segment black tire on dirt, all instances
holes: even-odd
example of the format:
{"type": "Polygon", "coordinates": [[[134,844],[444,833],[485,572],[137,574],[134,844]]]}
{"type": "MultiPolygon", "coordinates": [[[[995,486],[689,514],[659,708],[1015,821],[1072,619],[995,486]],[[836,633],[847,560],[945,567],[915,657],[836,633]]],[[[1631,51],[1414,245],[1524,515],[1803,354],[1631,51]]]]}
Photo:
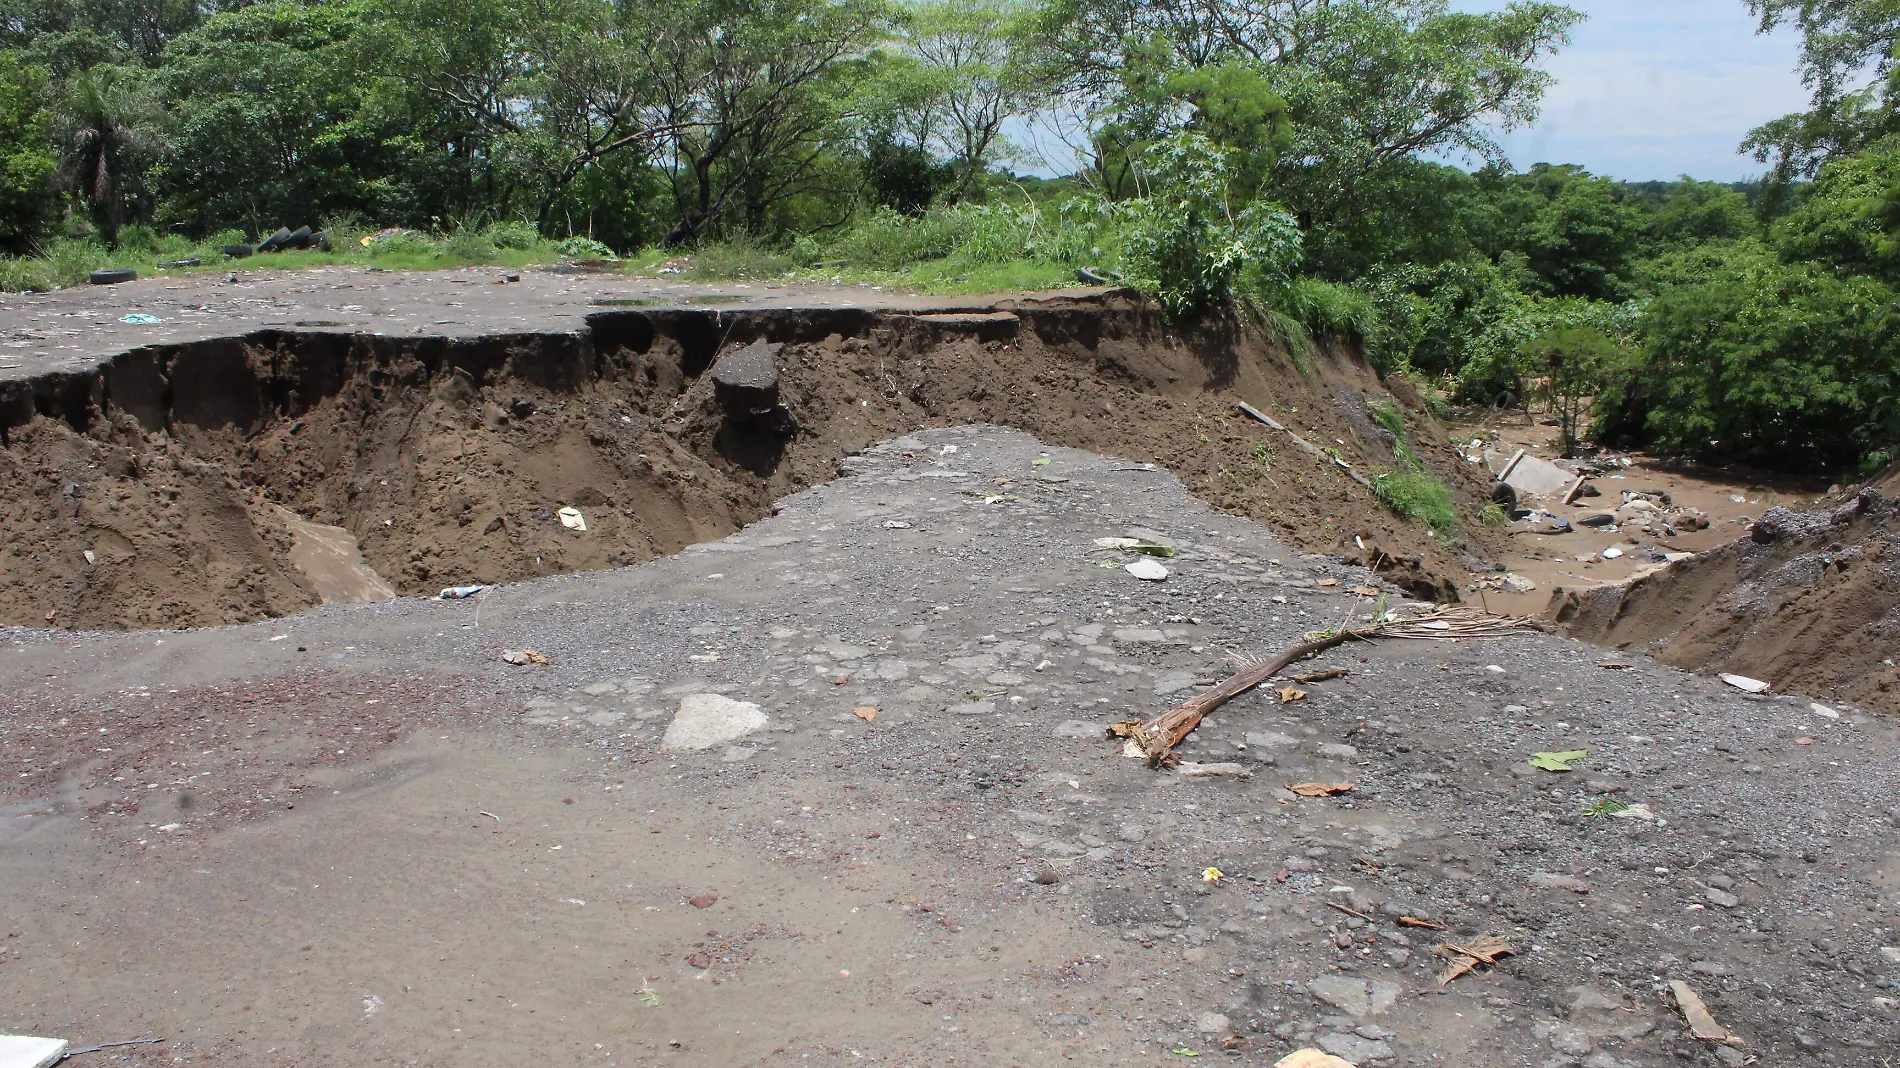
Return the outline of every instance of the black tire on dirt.
{"type": "Polygon", "coordinates": [[[132,281],[138,279],[138,272],[131,268],[106,268],[92,271],[88,277],[90,284],[97,285],[109,285],[132,281]]]}
{"type": "Polygon", "coordinates": [[[1507,513],[1515,512],[1518,508],[1518,497],[1515,488],[1505,482],[1496,482],[1492,487],[1490,495],[1491,501],[1497,504],[1507,513]]]}

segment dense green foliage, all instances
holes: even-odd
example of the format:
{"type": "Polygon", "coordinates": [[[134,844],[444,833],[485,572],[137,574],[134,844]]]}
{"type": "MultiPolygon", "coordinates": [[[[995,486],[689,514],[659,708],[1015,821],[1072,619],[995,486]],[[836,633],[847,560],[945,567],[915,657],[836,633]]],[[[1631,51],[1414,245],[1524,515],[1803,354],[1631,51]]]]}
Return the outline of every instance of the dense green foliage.
{"type": "MultiPolygon", "coordinates": [[[[1773,166],[1761,183],[1623,182],[1558,163],[1512,172],[1496,136],[1534,120],[1551,76],[1543,68],[1582,17],[1552,2],[1516,0],[1491,13],[1453,12],[1447,0],[153,0],[0,0],[0,288],[71,284],[92,265],[220,258],[219,246],[306,223],[328,231],[330,250],[293,254],[291,263],[350,256],[403,266],[622,255],[633,270],[672,259],[697,277],[833,277],[964,290],[1073,283],[1080,268],[1129,280],[1178,319],[1238,308],[1304,353],[1320,335],[1355,336],[1378,368],[1432,384],[1438,399],[1550,405],[1571,441],[1647,443],[1680,455],[1814,469],[1873,464],[1900,451],[1893,289],[1900,284],[1900,2],[1743,0],[1768,28],[1795,26],[1812,107],[1761,126],[1745,145],[1773,166]]],[[[1412,464],[1381,480],[1395,507],[1441,526],[1449,509],[1412,464]]]]}

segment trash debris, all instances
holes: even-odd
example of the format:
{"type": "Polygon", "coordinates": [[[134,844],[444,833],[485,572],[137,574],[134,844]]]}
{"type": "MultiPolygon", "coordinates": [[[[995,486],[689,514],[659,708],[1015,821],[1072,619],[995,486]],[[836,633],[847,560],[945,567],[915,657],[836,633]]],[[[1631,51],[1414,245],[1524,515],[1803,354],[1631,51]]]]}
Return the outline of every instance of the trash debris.
{"type": "Polygon", "coordinates": [[[896,530],[909,529],[913,525],[909,522],[900,520],[885,520],[882,525],[883,529],[892,530],[896,530]]]}
{"type": "Polygon", "coordinates": [[[1040,457],[1031,462],[1033,467],[1042,467],[1047,466],[1053,461],[1048,457],[1040,457]]]}
{"type": "Polygon", "coordinates": [[[1149,581],[1164,581],[1170,576],[1168,569],[1153,559],[1145,558],[1125,565],[1125,570],[1131,575],[1138,579],[1149,581]]]}
{"type": "Polygon", "coordinates": [[[569,506],[559,509],[556,513],[563,527],[580,532],[586,532],[588,528],[583,513],[575,507],[569,506]]]}
{"type": "Polygon", "coordinates": [[[1727,673],[1722,673],[1719,678],[1727,684],[1748,693],[1759,694],[1768,691],[1771,687],[1770,683],[1745,676],[1727,673]]]}
{"type": "Polygon", "coordinates": [[[132,313],[122,317],[120,321],[128,324],[139,325],[155,325],[164,322],[160,317],[146,313],[132,313]]]}
{"type": "Polygon", "coordinates": [[[1528,762],[1534,767],[1556,773],[1569,772],[1573,770],[1572,763],[1588,755],[1588,750],[1582,750],[1555,752],[1540,752],[1533,755],[1528,762]]]}
{"type": "Polygon", "coordinates": [[[1436,976],[1437,985],[1444,986],[1461,976],[1476,970],[1480,964],[1496,967],[1500,957],[1514,954],[1516,949],[1500,936],[1486,935],[1466,945],[1443,943],[1433,948],[1433,954],[1452,962],[1436,976]]]}
{"type": "Polygon", "coordinates": [[[1282,704],[1290,703],[1304,699],[1309,696],[1308,692],[1292,686],[1281,687],[1276,691],[1282,704]]]}
{"type": "Polygon", "coordinates": [[[64,1040],[40,1037],[0,1035],[0,1065],[5,1065],[9,1068],[49,1068],[63,1060],[68,1055],[68,1043],[64,1040]]]}
{"type": "Polygon", "coordinates": [[[1828,719],[1840,719],[1840,713],[1828,706],[1818,703],[1811,703],[1808,708],[1812,713],[1828,719]]]}
{"type": "Polygon", "coordinates": [[[1347,782],[1337,782],[1331,783],[1309,782],[1310,783],[1289,784],[1287,789],[1300,796],[1317,798],[1352,792],[1355,784],[1347,782]]]}
{"type": "Polygon", "coordinates": [[[487,587],[483,585],[469,585],[465,586],[449,587],[441,590],[436,599],[444,600],[451,599],[463,599],[471,597],[487,587]]]}
{"type": "Polygon", "coordinates": [[[1625,555],[1622,549],[1615,546],[1604,548],[1599,555],[1605,559],[1614,559],[1625,555]]]}
{"type": "Polygon", "coordinates": [[[870,706],[861,706],[853,709],[853,715],[862,720],[868,723],[874,721],[878,713],[877,708],[870,706]]]}
{"type": "Polygon", "coordinates": [[[1220,882],[1224,877],[1224,873],[1216,867],[1207,867],[1203,872],[1201,877],[1203,882],[1214,883],[1220,882]]]}
{"type": "Polygon", "coordinates": [[[541,665],[546,665],[550,663],[549,659],[543,654],[537,650],[529,648],[517,650],[504,650],[500,656],[503,661],[512,665],[523,666],[532,664],[541,665]]]}
{"type": "Polygon", "coordinates": [[[1314,1048],[1305,1048],[1296,1051],[1275,1062],[1272,1068],[1357,1068],[1353,1063],[1314,1048]]]}
{"type": "MultiPolygon", "coordinates": [[[[1509,485],[1520,494],[1540,497],[1563,493],[1576,479],[1576,474],[1518,449],[1497,471],[1496,480],[1509,485]]],[[[1501,458],[1501,454],[1493,453],[1486,460],[1496,457],[1501,458]]]]}
{"type": "Polygon", "coordinates": [[[1668,985],[1694,1037],[1703,1041],[1725,1045],[1742,1045],[1739,1038],[1716,1021],[1699,995],[1685,983],[1679,980],[1670,980],[1668,985]]]}

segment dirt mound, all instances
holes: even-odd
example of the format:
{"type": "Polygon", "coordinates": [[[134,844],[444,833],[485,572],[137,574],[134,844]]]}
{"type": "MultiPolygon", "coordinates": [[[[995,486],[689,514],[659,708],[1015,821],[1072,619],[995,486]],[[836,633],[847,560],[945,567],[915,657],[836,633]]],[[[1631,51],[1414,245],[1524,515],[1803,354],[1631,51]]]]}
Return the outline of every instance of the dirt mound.
{"type": "Polygon", "coordinates": [[[1769,681],[1776,689],[1850,702],[1891,714],[1900,712],[1900,671],[1893,656],[1900,633],[1900,504],[1900,467],[1862,488],[1840,496],[1811,511],[1770,508],[1754,525],[1748,537],[1627,584],[1588,591],[1565,591],[1553,598],[1549,614],[1570,636],[1652,652],[1659,660],[1685,668],[1727,671],[1769,681]]]}
{"type": "MultiPolygon", "coordinates": [[[[1164,465],[1215,506],[1273,524],[1303,549],[1334,552],[1374,565],[1417,595],[1456,597],[1456,576],[1483,559],[1482,545],[1442,544],[1417,523],[1388,512],[1359,479],[1397,463],[1394,437],[1371,416],[1370,404],[1395,399],[1348,350],[1296,358],[1228,324],[1175,332],[1136,301],[1114,296],[1000,303],[988,312],[662,308],[597,313],[583,332],[457,340],[282,331],[131,351],[90,375],[37,380],[0,398],[0,622],[85,627],[192,626],[233,623],[296,612],[321,602],[332,584],[301,567],[291,547],[323,527],[361,546],[363,589],[433,595],[439,588],[633,564],[729,533],[767,513],[774,499],[835,477],[838,459],[873,442],[928,427],[982,422],[1020,427],[1047,441],[1164,465]],[[720,389],[708,372],[718,358],[759,340],[771,343],[780,378],[767,389],[720,389]],[[1273,413],[1314,448],[1240,414],[1238,400],[1273,413]]],[[[1409,418],[1410,447],[1454,487],[1463,514],[1473,515],[1486,490],[1427,415],[1409,418]]]]}

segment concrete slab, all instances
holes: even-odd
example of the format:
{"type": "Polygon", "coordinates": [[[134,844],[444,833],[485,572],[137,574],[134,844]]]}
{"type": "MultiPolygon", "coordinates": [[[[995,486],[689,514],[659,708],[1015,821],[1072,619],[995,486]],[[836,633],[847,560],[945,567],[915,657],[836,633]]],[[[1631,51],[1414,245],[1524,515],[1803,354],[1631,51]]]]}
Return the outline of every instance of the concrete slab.
{"type": "Polygon", "coordinates": [[[26,1036],[0,1035],[0,1068],[49,1068],[63,1059],[69,1044],[64,1040],[50,1038],[26,1036]]]}

